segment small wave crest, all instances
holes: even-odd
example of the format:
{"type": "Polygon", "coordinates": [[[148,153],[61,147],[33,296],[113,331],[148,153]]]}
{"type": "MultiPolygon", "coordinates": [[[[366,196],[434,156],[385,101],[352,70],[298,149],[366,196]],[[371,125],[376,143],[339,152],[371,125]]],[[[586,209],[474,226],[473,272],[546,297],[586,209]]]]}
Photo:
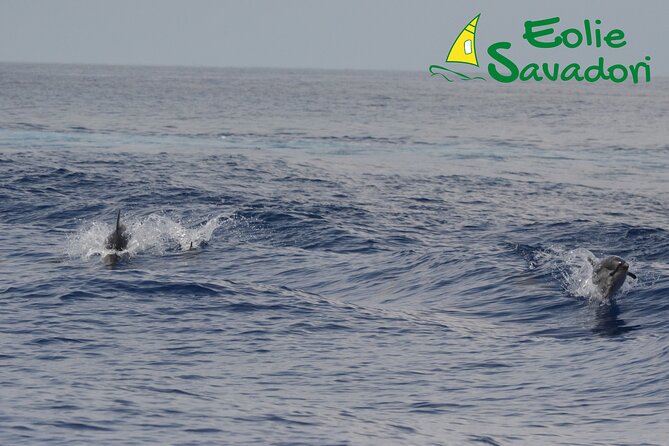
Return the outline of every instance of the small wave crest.
{"type": "MultiPolygon", "coordinates": [[[[215,231],[227,217],[217,216],[199,224],[193,225],[175,218],[159,214],[151,214],[145,217],[137,218],[129,217],[123,221],[130,236],[127,249],[122,253],[132,256],[146,252],[161,255],[171,251],[186,251],[193,247],[199,247],[209,242],[215,231]]],[[[114,228],[112,224],[99,221],[92,221],[83,224],[80,229],[69,237],[66,250],[69,257],[87,259],[94,256],[103,256],[115,252],[105,248],[105,241],[114,228]]]]}
{"type": "MultiPolygon", "coordinates": [[[[530,262],[530,268],[544,267],[549,269],[552,275],[560,281],[564,289],[572,296],[586,298],[592,300],[603,300],[600,292],[592,281],[593,267],[591,260],[596,262],[600,260],[596,255],[586,248],[567,249],[557,246],[552,246],[548,248],[537,251],[530,262]]],[[[627,278],[617,297],[622,297],[638,285],[638,279],[627,278]]],[[[634,259],[625,259],[629,263],[631,271],[635,269],[634,259]]]]}

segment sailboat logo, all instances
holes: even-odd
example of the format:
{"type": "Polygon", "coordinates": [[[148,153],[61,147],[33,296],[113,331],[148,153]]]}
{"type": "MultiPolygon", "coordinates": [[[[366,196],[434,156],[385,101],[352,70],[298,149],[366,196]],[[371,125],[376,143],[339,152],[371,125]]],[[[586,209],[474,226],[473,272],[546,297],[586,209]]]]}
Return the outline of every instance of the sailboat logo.
{"type": "MultiPolygon", "coordinates": [[[[446,63],[460,63],[479,66],[478,60],[476,54],[476,29],[480,14],[469,22],[455,40],[445,60],[446,63]]],[[[451,75],[456,75],[463,80],[484,80],[484,77],[471,77],[440,65],[432,65],[428,68],[432,76],[439,75],[450,82],[452,81],[447,74],[451,75]]]]}

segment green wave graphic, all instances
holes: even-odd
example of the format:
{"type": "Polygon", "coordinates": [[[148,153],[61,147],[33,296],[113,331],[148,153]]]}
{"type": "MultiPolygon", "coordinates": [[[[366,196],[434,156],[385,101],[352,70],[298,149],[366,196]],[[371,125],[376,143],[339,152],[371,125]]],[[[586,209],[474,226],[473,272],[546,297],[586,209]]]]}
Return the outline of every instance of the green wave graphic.
{"type": "Polygon", "coordinates": [[[454,82],[445,74],[440,72],[436,72],[433,70],[443,70],[454,74],[460,77],[461,80],[486,80],[481,76],[471,77],[445,67],[437,65],[432,65],[428,68],[432,76],[439,75],[450,82],[454,82]]]}

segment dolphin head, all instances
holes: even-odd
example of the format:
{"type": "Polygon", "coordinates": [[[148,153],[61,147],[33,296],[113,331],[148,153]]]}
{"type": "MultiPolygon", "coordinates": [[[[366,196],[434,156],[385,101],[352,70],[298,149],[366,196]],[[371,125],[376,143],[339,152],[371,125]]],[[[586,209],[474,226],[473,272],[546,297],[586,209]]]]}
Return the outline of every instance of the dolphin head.
{"type": "Polygon", "coordinates": [[[629,264],[621,258],[617,256],[610,256],[601,261],[601,267],[608,271],[611,277],[618,275],[625,276],[629,268],[629,264]]]}
{"type": "Polygon", "coordinates": [[[617,256],[609,256],[604,259],[595,265],[593,272],[593,282],[598,288],[602,296],[607,299],[611,298],[623,285],[628,274],[631,278],[636,278],[635,274],[629,273],[629,264],[624,260],[617,256]]]}

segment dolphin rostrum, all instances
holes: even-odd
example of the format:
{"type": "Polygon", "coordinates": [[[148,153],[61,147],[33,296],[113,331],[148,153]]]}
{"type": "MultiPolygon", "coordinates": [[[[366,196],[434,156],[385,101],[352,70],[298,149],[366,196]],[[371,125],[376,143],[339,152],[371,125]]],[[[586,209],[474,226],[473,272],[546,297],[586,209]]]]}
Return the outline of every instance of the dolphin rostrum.
{"type": "Polygon", "coordinates": [[[593,265],[592,281],[603,299],[609,300],[618,292],[624,283],[627,276],[629,276],[636,280],[637,276],[629,272],[629,264],[621,258],[617,256],[609,256],[598,262],[589,257],[588,261],[593,265]]]}

